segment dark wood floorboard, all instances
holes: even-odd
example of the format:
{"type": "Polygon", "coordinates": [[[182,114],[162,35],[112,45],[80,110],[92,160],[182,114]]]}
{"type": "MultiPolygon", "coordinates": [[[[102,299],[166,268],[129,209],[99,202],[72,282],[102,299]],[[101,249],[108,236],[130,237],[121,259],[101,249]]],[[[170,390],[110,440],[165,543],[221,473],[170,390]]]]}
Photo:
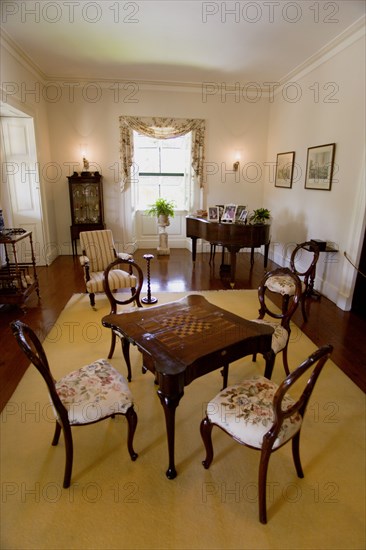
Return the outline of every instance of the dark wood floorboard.
{"type": "MultiPolygon", "coordinates": [[[[39,302],[35,293],[26,302],[25,312],[16,307],[0,306],[0,411],[5,406],[25,372],[29,362],[17,345],[9,327],[11,321],[20,318],[30,325],[37,333],[42,341],[50,330],[73,293],[84,292],[82,271],[78,259],[71,256],[59,256],[51,266],[38,268],[41,298],[39,302]]],[[[303,323],[300,309],[295,313],[294,321],[315,344],[320,345],[331,343],[334,347],[332,359],[365,393],[366,389],[366,320],[354,313],[342,311],[323,296],[319,301],[311,301],[308,322],[303,323]]],[[[151,292],[166,291],[217,290],[230,288],[229,280],[220,278],[219,268],[221,261],[221,254],[217,253],[214,265],[210,266],[208,262],[209,254],[198,255],[196,264],[193,268],[190,251],[183,249],[171,249],[170,256],[155,257],[151,263],[151,292]]],[[[250,254],[238,254],[236,289],[246,289],[257,288],[264,273],[263,258],[260,254],[256,254],[254,266],[250,267],[250,254]]],[[[138,250],[134,256],[146,274],[146,263],[142,256],[148,250],[138,250]]],[[[269,260],[267,269],[271,270],[279,266],[269,260]]],[[[142,294],[146,294],[146,282],[142,294]]]]}

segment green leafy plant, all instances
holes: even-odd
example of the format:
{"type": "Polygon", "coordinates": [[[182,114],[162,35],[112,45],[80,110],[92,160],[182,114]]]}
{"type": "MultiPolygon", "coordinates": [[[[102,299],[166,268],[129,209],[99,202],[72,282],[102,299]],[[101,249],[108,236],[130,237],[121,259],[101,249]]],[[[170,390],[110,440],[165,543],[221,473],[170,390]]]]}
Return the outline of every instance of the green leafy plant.
{"type": "Polygon", "coordinates": [[[250,215],[249,222],[252,224],[260,224],[264,223],[270,219],[270,210],[269,210],[265,208],[261,208],[254,210],[252,214],[250,215]]]}
{"type": "Polygon", "coordinates": [[[170,217],[174,217],[174,208],[175,204],[174,201],[170,201],[162,198],[158,198],[154,203],[150,205],[149,209],[145,212],[150,216],[158,217],[162,215],[170,217]]]}

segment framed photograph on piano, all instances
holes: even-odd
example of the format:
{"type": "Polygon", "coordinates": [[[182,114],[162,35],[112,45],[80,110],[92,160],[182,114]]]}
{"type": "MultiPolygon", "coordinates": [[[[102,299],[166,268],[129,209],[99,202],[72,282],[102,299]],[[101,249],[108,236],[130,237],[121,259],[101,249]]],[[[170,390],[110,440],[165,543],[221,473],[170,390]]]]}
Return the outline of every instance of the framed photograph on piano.
{"type": "Polygon", "coordinates": [[[236,214],[237,205],[233,204],[226,204],[224,207],[224,211],[222,216],[221,221],[225,223],[234,223],[236,214]]]}
{"type": "Polygon", "coordinates": [[[211,222],[219,222],[219,208],[216,206],[210,206],[208,209],[208,220],[211,222]]]}
{"type": "Polygon", "coordinates": [[[222,216],[224,211],[224,205],[218,204],[219,205],[215,205],[218,207],[219,211],[219,220],[221,221],[222,216]]]}
{"type": "Polygon", "coordinates": [[[236,214],[235,221],[237,222],[241,222],[245,221],[246,217],[245,213],[247,212],[246,210],[246,206],[240,205],[238,205],[236,210],[236,214]]]}

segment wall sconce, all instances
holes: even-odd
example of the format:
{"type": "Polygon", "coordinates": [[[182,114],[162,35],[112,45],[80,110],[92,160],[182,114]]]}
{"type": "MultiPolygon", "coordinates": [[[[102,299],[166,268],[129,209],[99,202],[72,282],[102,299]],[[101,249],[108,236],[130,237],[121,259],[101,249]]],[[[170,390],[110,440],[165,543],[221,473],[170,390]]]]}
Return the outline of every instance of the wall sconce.
{"type": "Polygon", "coordinates": [[[240,162],[240,152],[238,151],[236,151],[235,154],[233,166],[233,169],[235,172],[238,171],[240,162]]]}

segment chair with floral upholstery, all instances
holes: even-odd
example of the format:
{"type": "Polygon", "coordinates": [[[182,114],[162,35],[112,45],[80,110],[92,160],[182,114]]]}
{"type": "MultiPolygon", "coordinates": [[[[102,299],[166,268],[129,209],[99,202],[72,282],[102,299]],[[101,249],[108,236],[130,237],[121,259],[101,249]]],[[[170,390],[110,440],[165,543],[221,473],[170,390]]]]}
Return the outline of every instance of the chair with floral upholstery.
{"type": "Polygon", "coordinates": [[[10,323],[13,333],[21,349],[41,374],[46,383],[56,420],[55,432],[52,442],[53,446],[57,445],[62,429],[64,434],[66,458],[63,487],[67,489],[70,485],[73,462],[73,442],[71,427],[88,425],[116,415],[123,415],[127,418],[128,428],[127,445],[130,456],[133,461],[138,457],[133,448],[133,440],[137,422],[137,415],[134,409],[133,398],[125,378],[104,359],[100,359],[66,375],[58,381],[55,381],[51,373],[44,349],[37,336],[29,326],[19,320],[10,323]]]}
{"type": "MultiPolygon", "coordinates": [[[[201,422],[200,429],[206,452],[206,457],[202,463],[207,470],[213,460],[212,429],[214,425],[218,426],[238,443],[260,451],[261,453],[258,476],[259,516],[260,523],[267,523],[266,494],[267,473],[270,454],[292,440],[292,451],[294,464],[299,478],[304,478],[300,457],[300,437],[301,429],[308,402],[318,377],[333,348],[330,344],[320,348],[312,354],[279,385],[264,377],[260,376],[245,380],[241,383],[228,387],[220,392],[208,403],[205,417],[201,422]],[[303,389],[301,395],[294,400],[287,392],[297,381],[303,389]]],[[[301,392],[298,384],[296,390],[296,396],[301,392]]]]}
{"type": "MultiPolygon", "coordinates": [[[[317,244],[311,241],[307,241],[299,244],[295,247],[291,255],[290,262],[290,270],[300,278],[302,287],[301,300],[301,308],[304,321],[307,322],[307,316],[306,307],[308,300],[314,293],[314,283],[317,263],[319,258],[319,248],[317,244]]],[[[291,281],[284,279],[280,274],[267,279],[267,287],[272,291],[282,295],[282,308],[286,310],[290,297],[294,295],[295,287],[291,281]]]]}
{"type": "MultiPolygon", "coordinates": [[[[126,259],[133,258],[130,254],[116,252],[112,232],[110,229],[81,232],[79,236],[82,251],[82,255],[79,259],[84,271],[84,278],[86,285],[86,289],[89,294],[90,302],[91,306],[95,306],[95,293],[103,292],[103,282],[104,272],[108,265],[117,258],[126,259]]],[[[131,272],[120,269],[113,273],[110,284],[112,290],[117,290],[123,288],[131,288],[131,293],[135,293],[136,279],[131,272]]]]}
{"type": "MultiPolygon", "coordinates": [[[[271,378],[277,354],[282,351],[283,364],[286,374],[289,374],[288,355],[288,347],[291,331],[291,319],[298,306],[301,295],[301,280],[288,268],[279,268],[266,274],[262,280],[258,289],[258,295],[260,304],[259,315],[257,319],[251,320],[254,322],[266,324],[270,326],[274,329],[271,345],[271,349],[265,356],[266,361],[265,376],[271,378]],[[291,299],[288,307],[283,311],[278,310],[275,306],[269,299],[267,292],[269,290],[266,283],[270,277],[283,277],[287,284],[294,284],[295,292],[291,299]]],[[[229,365],[225,365],[222,370],[223,382],[223,387],[227,387],[229,365]]],[[[256,361],[256,354],[253,354],[253,360],[256,361]]]]}
{"type": "MultiPolygon", "coordinates": [[[[118,306],[125,306],[132,304],[131,308],[124,308],[120,313],[122,314],[133,307],[142,307],[140,300],[140,295],[143,284],[143,274],[142,270],[136,262],[132,259],[120,259],[118,258],[108,265],[104,273],[103,282],[104,291],[110,303],[111,309],[110,313],[113,314],[119,313],[118,306]],[[121,266],[128,266],[129,273],[134,274],[137,283],[130,296],[126,296],[126,292],[113,293],[113,279],[121,266]]],[[[111,344],[108,359],[112,359],[115,348],[116,338],[117,335],[121,340],[122,352],[127,366],[128,374],[128,381],[131,382],[131,366],[129,353],[130,343],[127,339],[122,337],[119,333],[111,329],[111,344]]]]}

